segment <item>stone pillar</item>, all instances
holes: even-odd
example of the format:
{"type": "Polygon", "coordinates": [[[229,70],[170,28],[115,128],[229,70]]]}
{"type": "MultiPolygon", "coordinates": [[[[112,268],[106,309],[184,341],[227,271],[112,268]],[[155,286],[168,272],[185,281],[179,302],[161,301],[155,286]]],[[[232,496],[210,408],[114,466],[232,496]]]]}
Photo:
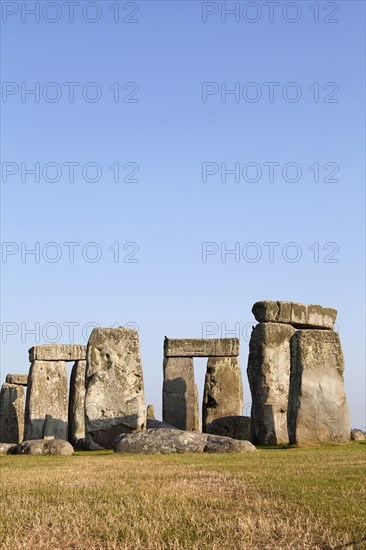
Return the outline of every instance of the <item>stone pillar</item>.
{"type": "Polygon", "coordinates": [[[127,433],[144,429],[146,422],[146,414],[142,370],[140,354],[138,332],[134,330],[120,327],[115,329],[107,328],[99,328],[93,330],[89,339],[87,350],[85,409],[85,417],[86,437],[105,448],[111,448],[115,438],[122,433],[127,433]]]}
{"type": "Polygon", "coordinates": [[[155,415],[154,406],[153,404],[149,404],[147,407],[147,419],[151,420],[155,420],[155,415]]]}
{"type": "Polygon", "coordinates": [[[164,372],[163,395],[163,422],[167,423],[179,429],[190,431],[199,431],[200,427],[199,422],[198,397],[198,393],[194,378],[193,357],[165,357],[163,367],[164,372]]]}
{"type": "Polygon", "coordinates": [[[74,363],[71,374],[70,381],[69,398],[68,421],[68,431],[69,441],[72,445],[76,445],[78,440],[85,438],[85,388],[86,366],[86,361],[82,360],[79,360],[74,363]]]}
{"type": "Polygon", "coordinates": [[[249,353],[247,373],[252,397],[251,422],[253,442],[260,444],[267,444],[271,445],[288,443],[287,415],[291,360],[290,359],[290,340],[296,331],[292,326],[283,323],[265,322],[257,325],[252,332],[249,348],[249,353]]]}
{"type": "Polygon", "coordinates": [[[343,354],[339,337],[336,332],[329,330],[303,330],[296,333],[291,342],[291,372],[288,413],[288,426],[290,442],[303,445],[345,441],[349,440],[350,434],[350,419],[343,378],[344,364],[343,354]]]}
{"type": "Polygon", "coordinates": [[[68,391],[66,361],[52,361],[34,360],[31,365],[28,378],[28,385],[26,402],[24,440],[37,439],[41,439],[43,435],[44,424],[46,415],[51,415],[54,422],[55,439],[60,439],[67,440],[68,430],[67,431],[68,409],[68,391]]]}
{"type": "Polygon", "coordinates": [[[22,385],[4,383],[2,386],[0,396],[0,442],[5,443],[19,443],[23,441],[24,421],[24,390],[22,385]]]}
{"type": "Polygon", "coordinates": [[[241,372],[239,362],[237,357],[210,357],[208,360],[205,381],[202,411],[202,426],[203,432],[206,432],[208,424],[218,418],[229,416],[241,416],[243,408],[243,390],[241,372]]]}

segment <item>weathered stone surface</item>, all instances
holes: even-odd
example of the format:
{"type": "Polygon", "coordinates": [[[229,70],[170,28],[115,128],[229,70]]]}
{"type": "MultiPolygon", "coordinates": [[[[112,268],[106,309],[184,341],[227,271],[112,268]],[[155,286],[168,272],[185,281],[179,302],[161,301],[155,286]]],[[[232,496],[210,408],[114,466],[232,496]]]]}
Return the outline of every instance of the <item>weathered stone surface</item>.
{"type": "Polygon", "coordinates": [[[8,374],[6,377],[6,383],[12,384],[16,384],[24,386],[27,386],[28,382],[28,374],[8,374]]]}
{"type": "Polygon", "coordinates": [[[290,354],[290,340],[296,331],[292,326],[284,324],[267,322],[258,324],[252,332],[249,348],[248,366],[247,371],[252,398],[251,418],[252,426],[252,438],[255,443],[275,445],[288,443],[287,414],[291,361],[290,354]]]}
{"type": "Polygon", "coordinates": [[[316,328],[333,329],[337,314],[336,310],[332,308],[324,308],[319,305],[307,305],[293,302],[279,301],[259,301],[254,304],[252,310],[255,317],[258,322],[272,322],[289,324],[296,328],[316,328]]]}
{"type": "Polygon", "coordinates": [[[154,419],[147,419],[146,424],[146,429],[154,428],[161,429],[175,429],[175,427],[171,425],[161,421],[154,419]]]}
{"type": "Polygon", "coordinates": [[[164,359],[163,367],[164,371],[163,394],[163,421],[181,430],[194,431],[199,431],[199,423],[198,394],[194,379],[194,374],[193,359],[188,357],[170,357],[164,359]]]}
{"type": "Polygon", "coordinates": [[[116,438],[112,449],[117,453],[159,454],[184,453],[242,453],[255,451],[255,447],[250,442],[236,440],[225,437],[173,429],[148,429],[137,433],[127,434],[122,434],[116,438]]]}
{"type": "Polygon", "coordinates": [[[291,371],[288,412],[288,430],[290,442],[303,445],[345,441],[349,440],[350,434],[350,419],[343,378],[344,362],[341,345],[338,333],[332,331],[312,330],[304,330],[296,333],[291,340],[291,371]]]}
{"type": "Polygon", "coordinates": [[[45,419],[47,414],[52,416],[54,423],[54,434],[57,439],[62,439],[67,440],[68,400],[68,388],[66,363],[63,361],[39,361],[37,360],[32,363],[29,373],[27,394],[25,412],[25,423],[24,440],[38,439],[42,439],[45,419]]]}
{"type": "Polygon", "coordinates": [[[147,407],[147,419],[154,420],[155,420],[155,416],[154,405],[150,404],[147,407]]]}
{"type": "Polygon", "coordinates": [[[68,434],[70,443],[75,445],[79,439],[85,439],[85,393],[86,371],[86,361],[76,361],[73,366],[70,379],[69,399],[68,420],[68,434]]]}
{"type": "Polygon", "coordinates": [[[247,416],[228,416],[226,417],[218,418],[209,423],[206,429],[207,433],[215,435],[219,435],[227,437],[234,439],[251,441],[251,418],[247,416]]]}
{"type": "Polygon", "coordinates": [[[89,339],[87,352],[85,411],[85,425],[86,431],[96,443],[105,448],[110,448],[116,436],[123,432],[129,432],[144,429],[146,421],[146,414],[142,370],[138,335],[137,331],[120,327],[115,329],[107,328],[94,329],[89,339]]]}
{"type": "Polygon", "coordinates": [[[86,437],[78,439],[75,445],[73,446],[75,447],[79,450],[90,451],[97,451],[104,450],[104,447],[101,446],[94,442],[90,435],[86,433],[86,437]]]}
{"type": "Polygon", "coordinates": [[[56,439],[47,440],[43,439],[36,439],[22,442],[17,448],[16,454],[25,455],[72,455],[74,451],[72,445],[68,442],[64,440],[56,439]]]}
{"type": "Polygon", "coordinates": [[[1,443],[0,441],[0,455],[15,454],[19,445],[12,443],[1,443]]]}
{"type": "Polygon", "coordinates": [[[43,439],[48,440],[55,439],[55,429],[54,422],[52,416],[47,414],[45,418],[45,421],[43,427],[43,439]]]}
{"type": "Polygon", "coordinates": [[[358,429],[352,429],[350,435],[351,440],[357,441],[361,441],[366,440],[366,435],[362,430],[358,429]]]}
{"type": "Polygon", "coordinates": [[[29,359],[31,363],[36,360],[47,361],[71,361],[86,360],[86,346],[73,344],[48,344],[46,345],[35,346],[29,349],[29,359]]]}
{"type": "Polygon", "coordinates": [[[242,415],[243,403],[243,389],[241,372],[239,362],[237,357],[210,357],[208,360],[205,380],[202,411],[202,428],[205,433],[207,429],[207,425],[217,418],[228,416],[242,415]]]}
{"type": "Polygon", "coordinates": [[[166,338],[164,341],[164,357],[216,357],[239,356],[239,338],[205,339],[172,339],[166,338]]]}
{"type": "Polygon", "coordinates": [[[24,415],[25,407],[24,390],[22,386],[20,385],[6,383],[2,385],[0,396],[0,441],[4,443],[18,443],[22,441],[24,429],[24,415]]]}

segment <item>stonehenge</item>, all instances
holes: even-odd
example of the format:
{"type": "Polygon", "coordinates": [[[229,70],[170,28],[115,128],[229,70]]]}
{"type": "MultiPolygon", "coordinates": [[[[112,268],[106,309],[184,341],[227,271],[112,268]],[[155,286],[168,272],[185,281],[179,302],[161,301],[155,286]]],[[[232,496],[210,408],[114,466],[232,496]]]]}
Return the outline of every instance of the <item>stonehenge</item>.
{"type": "MultiPolygon", "coordinates": [[[[197,452],[240,452],[251,449],[246,443],[265,445],[318,445],[351,440],[349,411],[344,386],[344,359],[339,336],[333,329],[337,313],[336,309],[284,301],[261,301],[254,304],[252,311],[258,324],[253,328],[249,345],[247,372],[252,401],[250,417],[243,416],[243,388],[239,357],[239,340],[235,338],[220,338],[164,339],[163,356],[162,421],[155,419],[154,407],[149,404],[146,411],[138,332],[123,328],[97,328],[92,331],[87,346],[75,344],[51,344],[34,346],[29,351],[30,368],[28,374],[8,374],[0,391],[0,454],[29,453],[41,454],[71,452],[72,447],[85,450],[116,449],[121,452],[182,452],[197,448],[197,452]],[[201,415],[194,371],[194,357],[207,357],[201,415]],[[66,362],[73,362],[69,383],[66,362]],[[232,443],[239,440],[246,444],[232,443]]],[[[353,429],[352,439],[362,439],[363,433],[353,429]]]]}

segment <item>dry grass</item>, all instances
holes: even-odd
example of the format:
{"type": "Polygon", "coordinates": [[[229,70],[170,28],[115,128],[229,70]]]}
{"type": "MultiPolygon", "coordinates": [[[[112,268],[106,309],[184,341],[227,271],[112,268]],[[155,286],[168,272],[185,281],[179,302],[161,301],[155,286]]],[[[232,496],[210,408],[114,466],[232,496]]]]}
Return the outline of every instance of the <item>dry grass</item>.
{"type": "Polygon", "coordinates": [[[8,550],[29,549],[101,550],[124,549],[132,550],[183,549],[191,550],[280,549],[366,549],[366,524],[365,501],[365,474],[366,444],[353,443],[349,445],[315,449],[259,449],[254,455],[193,455],[147,456],[81,453],[68,457],[43,457],[7,456],[1,457],[0,547],[8,550]]]}

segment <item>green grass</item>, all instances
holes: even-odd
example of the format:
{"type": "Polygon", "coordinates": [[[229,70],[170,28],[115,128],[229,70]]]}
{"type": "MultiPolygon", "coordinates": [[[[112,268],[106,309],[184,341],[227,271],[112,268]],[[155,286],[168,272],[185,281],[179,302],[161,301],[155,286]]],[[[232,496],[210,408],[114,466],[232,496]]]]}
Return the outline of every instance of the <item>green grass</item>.
{"type": "Polygon", "coordinates": [[[0,456],[1,499],[0,504],[0,548],[13,549],[141,549],[147,550],[168,549],[206,550],[267,549],[366,549],[366,442],[354,442],[347,445],[305,449],[295,448],[259,448],[256,453],[241,455],[164,455],[144,456],[116,454],[106,451],[92,453],[78,452],[69,457],[0,456]]]}

